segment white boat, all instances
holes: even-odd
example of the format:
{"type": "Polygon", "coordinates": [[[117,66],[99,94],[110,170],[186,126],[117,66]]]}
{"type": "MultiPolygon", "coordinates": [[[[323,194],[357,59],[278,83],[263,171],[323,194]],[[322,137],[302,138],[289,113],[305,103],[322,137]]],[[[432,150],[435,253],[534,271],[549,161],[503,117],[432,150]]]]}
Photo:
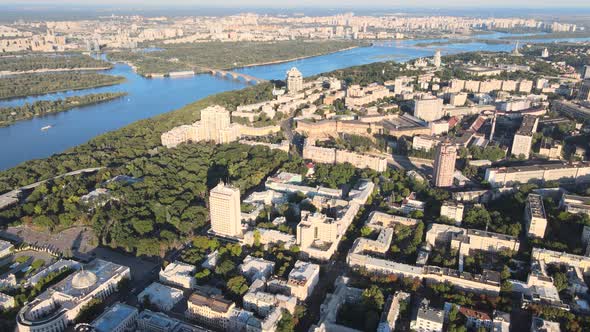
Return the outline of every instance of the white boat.
{"type": "Polygon", "coordinates": [[[53,125],[47,125],[49,126],[45,126],[40,129],[43,131],[45,131],[53,127],[51,126],[53,125]]]}

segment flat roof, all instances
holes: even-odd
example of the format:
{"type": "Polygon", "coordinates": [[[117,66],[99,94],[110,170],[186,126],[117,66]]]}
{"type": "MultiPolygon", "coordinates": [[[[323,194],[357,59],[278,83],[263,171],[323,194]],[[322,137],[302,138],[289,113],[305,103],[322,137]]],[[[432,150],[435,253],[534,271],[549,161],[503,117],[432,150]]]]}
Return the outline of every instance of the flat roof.
{"type": "Polygon", "coordinates": [[[499,173],[509,173],[526,172],[533,171],[550,170],[554,170],[566,168],[577,168],[590,167],[590,162],[586,161],[581,162],[569,163],[560,163],[540,164],[517,166],[500,167],[494,168],[490,168],[488,169],[499,173]]]}
{"type": "Polygon", "coordinates": [[[225,313],[230,309],[233,304],[231,300],[226,299],[220,295],[211,295],[201,292],[197,290],[190,296],[188,301],[193,304],[197,306],[202,306],[207,307],[217,312],[225,313]]]}
{"type": "Polygon", "coordinates": [[[99,332],[108,332],[112,331],[123,321],[129,317],[138,313],[138,309],[132,306],[126,304],[120,303],[116,303],[106,311],[99,316],[91,325],[99,332]]]}

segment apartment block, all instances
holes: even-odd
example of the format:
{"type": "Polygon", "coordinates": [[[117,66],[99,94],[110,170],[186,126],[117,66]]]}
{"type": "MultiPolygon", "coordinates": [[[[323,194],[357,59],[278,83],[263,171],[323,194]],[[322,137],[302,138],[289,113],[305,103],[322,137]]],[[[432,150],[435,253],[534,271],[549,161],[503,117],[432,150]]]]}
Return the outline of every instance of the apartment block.
{"type": "Polygon", "coordinates": [[[524,215],[527,227],[527,232],[528,236],[535,237],[544,238],[545,232],[547,225],[547,220],[542,197],[537,194],[529,194],[527,198],[524,215]]]}

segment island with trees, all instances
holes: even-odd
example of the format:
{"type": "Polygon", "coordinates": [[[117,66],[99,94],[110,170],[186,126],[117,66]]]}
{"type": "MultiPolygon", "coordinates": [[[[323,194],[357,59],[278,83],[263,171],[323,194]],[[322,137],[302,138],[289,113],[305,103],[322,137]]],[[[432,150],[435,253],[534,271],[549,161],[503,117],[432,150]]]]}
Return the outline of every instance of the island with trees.
{"type": "Polygon", "coordinates": [[[225,69],[290,61],[302,58],[317,56],[340,51],[368,44],[351,41],[296,41],[258,42],[217,42],[203,43],[171,44],[157,45],[159,50],[150,52],[132,51],[113,51],[108,54],[109,60],[124,62],[132,64],[140,75],[147,76],[154,74],[167,74],[171,72],[191,70],[197,72],[202,72],[208,68],[219,69],[225,69]]]}
{"type": "Polygon", "coordinates": [[[18,121],[30,119],[36,117],[57,113],[73,109],[74,108],[82,107],[113,100],[127,95],[126,93],[122,92],[113,93],[107,93],[91,94],[79,96],[68,97],[64,99],[52,100],[42,100],[31,103],[27,103],[21,106],[9,107],[0,108],[0,127],[7,126],[12,124],[18,121]]]}
{"type": "Polygon", "coordinates": [[[0,100],[5,99],[29,96],[58,92],[73,90],[80,90],[119,84],[125,81],[125,77],[108,75],[91,72],[61,72],[59,73],[31,74],[25,74],[12,76],[8,76],[0,78],[0,100]]]}
{"type": "Polygon", "coordinates": [[[113,68],[112,64],[106,61],[94,58],[88,55],[76,54],[65,54],[39,55],[28,54],[22,55],[6,56],[0,57],[0,73],[5,74],[12,74],[25,73],[58,71],[85,70],[103,70],[113,68]]]}

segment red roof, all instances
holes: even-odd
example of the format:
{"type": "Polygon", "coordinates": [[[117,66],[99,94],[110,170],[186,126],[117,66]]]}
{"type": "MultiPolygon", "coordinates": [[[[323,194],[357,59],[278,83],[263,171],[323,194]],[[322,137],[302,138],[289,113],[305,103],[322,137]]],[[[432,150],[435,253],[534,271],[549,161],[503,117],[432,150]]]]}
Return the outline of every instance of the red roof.
{"type": "Polygon", "coordinates": [[[470,309],[468,308],[461,307],[460,309],[459,307],[459,312],[460,312],[467,317],[473,318],[482,321],[491,321],[491,318],[487,313],[470,309]]]}

